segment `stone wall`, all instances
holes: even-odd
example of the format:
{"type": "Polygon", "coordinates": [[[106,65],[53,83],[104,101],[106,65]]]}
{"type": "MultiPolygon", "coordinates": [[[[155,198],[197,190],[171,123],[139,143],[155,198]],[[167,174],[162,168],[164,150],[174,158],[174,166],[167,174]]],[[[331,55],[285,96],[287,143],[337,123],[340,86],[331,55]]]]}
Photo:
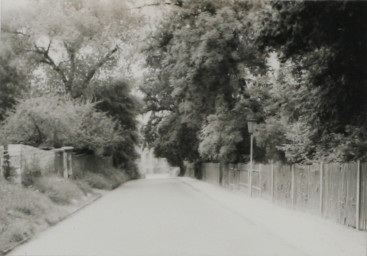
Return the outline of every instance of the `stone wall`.
{"type": "Polygon", "coordinates": [[[1,173],[0,177],[3,178],[6,176],[15,183],[20,184],[22,183],[23,179],[26,175],[44,175],[50,173],[58,173],[66,178],[72,175],[71,154],[72,147],[64,147],[59,149],[45,150],[26,145],[18,144],[9,144],[6,151],[3,146],[0,149],[0,167],[1,173]],[[9,173],[5,173],[6,168],[7,169],[9,173]],[[61,159],[61,161],[57,160],[61,159]]]}

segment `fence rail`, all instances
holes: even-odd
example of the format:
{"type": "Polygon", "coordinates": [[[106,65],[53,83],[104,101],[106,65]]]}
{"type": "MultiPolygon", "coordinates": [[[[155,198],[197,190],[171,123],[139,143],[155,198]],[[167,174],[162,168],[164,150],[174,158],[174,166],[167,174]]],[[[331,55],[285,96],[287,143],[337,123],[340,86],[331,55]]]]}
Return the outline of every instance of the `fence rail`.
{"type": "Polygon", "coordinates": [[[319,215],[325,218],[333,220],[341,224],[363,230],[367,230],[367,163],[362,163],[358,162],[340,163],[315,163],[311,165],[288,165],[280,163],[260,164],[254,164],[251,179],[249,178],[250,168],[247,164],[202,163],[200,170],[192,164],[186,162],[186,175],[194,177],[202,177],[202,180],[215,184],[220,185],[232,190],[239,190],[248,192],[251,186],[253,196],[265,198],[277,204],[287,207],[319,215]],[[248,184],[250,179],[252,184],[248,184]],[[202,173],[197,174],[198,170],[202,173]]]}

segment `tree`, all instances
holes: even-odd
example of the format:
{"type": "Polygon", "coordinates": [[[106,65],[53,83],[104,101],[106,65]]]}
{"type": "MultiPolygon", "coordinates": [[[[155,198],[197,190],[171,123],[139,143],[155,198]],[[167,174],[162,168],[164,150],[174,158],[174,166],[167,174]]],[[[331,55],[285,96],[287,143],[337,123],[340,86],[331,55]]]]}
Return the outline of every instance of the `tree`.
{"type": "MultiPolygon", "coordinates": [[[[137,156],[135,148],[138,143],[136,117],[139,112],[139,104],[131,92],[130,87],[134,81],[130,80],[129,67],[134,57],[132,53],[137,46],[134,41],[139,35],[137,30],[144,20],[138,15],[133,16],[124,2],[115,0],[104,1],[96,0],[55,0],[46,2],[35,2],[26,10],[22,10],[18,13],[9,13],[2,18],[2,31],[5,36],[1,38],[17,69],[23,69],[29,78],[32,98],[41,95],[39,104],[49,104],[43,97],[55,97],[68,98],[68,103],[78,109],[79,105],[86,104],[94,109],[89,109],[88,115],[81,111],[75,111],[79,114],[83,124],[91,125],[82,127],[79,119],[72,118],[64,123],[53,119],[40,109],[40,116],[32,112],[38,119],[34,121],[40,129],[35,133],[30,132],[29,137],[21,139],[25,143],[36,145],[49,144],[53,146],[63,145],[66,143],[74,145],[77,150],[98,154],[95,149],[103,147],[103,154],[113,155],[115,166],[134,169],[132,164],[137,156]],[[54,126],[62,125],[63,132],[55,132],[55,138],[39,127],[46,124],[53,129],[59,129],[46,122],[51,118],[55,122],[54,126]],[[90,143],[84,140],[91,134],[95,135],[99,129],[101,134],[94,137],[89,137],[90,143]],[[86,134],[75,137],[77,127],[86,134]],[[110,125],[110,130],[97,122],[102,122],[106,117],[106,125],[110,125]],[[107,143],[105,135],[111,134],[111,145],[107,143]],[[123,82],[121,77],[126,77],[123,82]]],[[[18,127],[21,122],[9,116],[10,123],[18,127]]],[[[21,113],[15,112],[10,114],[18,117],[21,113]]],[[[30,122],[33,128],[32,120],[26,119],[30,122]]]]}
{"type": "Polygon", "coordinates": [[[288,71],[288,75],[281,75],[277,81],[282,87],[284,99],[280,103],[282,111],[282,118],[287,118],[290,128],[286,135],[288,142],[283,148],[290,158],[296,161],[314,159],[347,160],[361,158],[366,144],[367,110],[367,105],[363,95],[367,94],[367,76],[365,71],[367,67],[367,25],[364,20],[367,10],[367,4],[363,2],[342,1],[338,2],[317,2],[304,1],[300,2],[274,2],[271,9],[265,15],[264,26],[258,39],[261,48],[279,52],[283,68],[288,71]],[[293,77],[294,85],[290,84],[286,77],[293,77]]]}
{"type": "Polygon", "coordinates": [[[11,109],[17,102],[17,99],[22,96],[23,92],[26,88],[25,83],[25,76],[14,68],[9,62],[11,62],[3,56],[1,56],[0,59],[1,62],[0,69],[0,122],[4,120],[6,111],[11,109]]]}
{"type": "Polygon", "coordinates": [[[115,166],[130,167],[129,169],[133,169],[133,162],[138,156],[134,147],[139,143],[139,138],[137,130],[137,116],[140,112],[141,104],[135,96],[131,95],[131,89],[127,82],[122,80],[113,80],[105,84],[99,85],[95,85],[93,94],[97,102],[95,108],[105,113],[112,118],[117,121],[122,128],[122,132],[120,135],[124,138],[123,143],[119,144],[113,154],[115,166]]]}
{"type": "Polygon", "coordinates": [[[259,5],[253,3],[237,4],[230,6],[225,6],[218,4],[205,3],[185,5],[165,21],[155,35],[147,50],[148,55],[147,64],[152,70],[147,82],[142,89],[145,94],[147,105],[146,111],[151,111],[150,120],[145,131],[149,133],[146,137],[151,146],[155,147],[156,153],[169,159],[175,155],[175,161],[180,162],[184,160],[200,161],[202,157],[219,160],[239,159],[228,155],[239,154],[245,152],[243,143],[248,143],[244,123],[246,116],[256,109],[253,101],[244,99],[246,92],[252,84],[251,78],[262,73],[265,67],[264,60],[254,44],[252,36],[256,34],[256,29],[250,26],[250,21],[256,21],[255,16],[249,14],[259,12],[259,5]],[[231,115],[232,119],[241,116],[240,123],[233,122],[234,127],[220,130],[216,123],[229,121],[222,116],[225,111],[243,113],[231,115]],[[226,140],[226,136],[234,129],[239,134],[232,140],[226,140]],[[223,141],[209,139],[223,137],[223,141]],[[181,152],[172,154],[173,148],[181,152]],[[241,103],[246,100],[246,104],[241,103]]]}
{"type": "Polygon", "coordinates": [[[117,56],[121,47],[127,47],[126,40],[133,35],[135,26],[140,22],[130,15],[125,5],[120,1],[111,0],[103,4],[97,0],[90,1],[80,0],[76,1],[65,0],[61,1],[53,1],[41,4],[35,4],[28,11],[16,14],[12,13],[3,19],[2,33],[11,35],[18,41],[27,41],[27,45],[23,47],[22,55],[27,54],[29,62],[35,68],[41,68],[48,77],[47,83],[61,86],[62,90],[72,95],[73,99],[83,96],[86,100],[90,97],[89,86],[92,80],[96,80],[100,76],[104,76],[108,73],[110,74],[117,61],[117,56]]]}
{"type": "Polygon", "coordinates": [[[124,142],[124,138],[120,135],[125,132],[118,122],[109,117],[104,113],[96,110],[93,103],[77,103],[65,97],[38,97],[36,98],[26,99],[19,103],[12,112],[8,112],[1,129],[2,139],[8,143],[21,143],[34,146],[55,147],[59,147],[67,145],[74,147],[76,151],[92,152],[97,155],[111,155],[120,144],[124,142]]]}

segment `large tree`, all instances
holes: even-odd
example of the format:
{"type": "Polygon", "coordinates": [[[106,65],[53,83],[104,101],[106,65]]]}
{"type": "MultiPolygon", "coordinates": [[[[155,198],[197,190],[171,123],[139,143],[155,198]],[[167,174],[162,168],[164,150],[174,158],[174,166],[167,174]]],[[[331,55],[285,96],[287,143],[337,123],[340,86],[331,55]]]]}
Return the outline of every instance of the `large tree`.
{"type": "Polygon", "coordinates": [[[105,2],[97,0],[79,0],[75,1],[63,0],[61,1],[48,1],[44,3],[33,3],[27,11],[13,12],[7,14],[2,20],[2,31],[5,36],[23,44],[20,50],[14,42],[13,45],[14,51],[18,51],[22,57],[27,56],[28,64],[37,70],[41,77],[46,76],[46,83],[50,86],[57,87],[77,98],[82,96],[86,99],[90,97],[89,84],[101,77],[109,76],[115,69],[119,55],[126,53],[125,49],[132,45],[129,41],[134,34],[136,28],[140,22],[138,18],[131,16],[128,9],[122,1],[116,1],[112,0],[105,2]]]}
{"type": "Polygon", "coordinates": [[[355,159],[363,156],[367,145],[367,102],[364,97],[367,93],[367,26],[365,19],[367,12],[367,2],[347,1],[327,2],[303,1],[301,2],[274,2],[271,9],[264,11],[265,15],[264,24],[258,42],[262,50],[277,51],[282,62],[280,75],[275,83],[275,89],[281,89],[278,94],[278,108],[282,113],[281,118],[287,119],[288,124],[287,135],[288,143],[283,147],[289,158],[295,161],[324,158],[342,160],[355,159]]]}
{"type": "Polygon", "coordinates": [[[161,24],[160,28],[149,43],[147,63],[152,70],[146,84],[142,87],[147,105],[146,111],[151,111],[150,120],[146,128],[148,142],[154,147],[157,154],[169,158],[174,158],[176,162],[201,160],[205,156],[210,159],[219,160],[224,159],[234,161],[240,157],[231,157],[234,148],[239,149],[237,153],[247,151],[247,147],[239,144],[248,142],[245,129],[242,124],[233,128],[238,131],[239,137],[219,146],[211,145],[218,142],[207,140],[199,135],[209,131],[224,135],[228,130],[223,124],[224,130],[210,130],[211,122],[216,119],[213,115],[220,115],[223,107],[230,112],[243,112],[243,120],[256,109],[251,99],[246,96],[246,92],[254,83],[252,78],[264,71],[265,62],[253,42],[256,32],[256,26],[250,26],[250,21],[256,22],[256,14],[260,9],[260,5],[251,3],[228,5],[206,3],[198,4],[186,4],[161,24]],[[207,147],[216,148],[223,153],[215,152],[208,154],[207,147]],[[199,153],[199,145],[202,138],[205,144],[199,153]]]}
{"type": "Polygon", "coordinates": [[[121,125],[120,135],[123,139],[123,143],[120,143],[113,152],[113,157],[115,165],[119,165],[128,169],[136,168],[133,164],[134,160],[138,157],[135,147],[139,144],[138,125],[136,117],[140,113],[141,103],[137,98],[131,95],[131,89],[128,83],[122,80],[113,80],[106,84],[95,85],[93,94],[97,102],[96,107],[97,109],[106,113],[117,121],[121,125]]]}
{"type": "MultiPolygon", "coordinates": [[[[130,9],[124,2],[112,0],[107,1],[95,0],[57,0],[44,2],[33,2],[28,9],[17,12],[8,12],[2,19],[2,46],[11,57],[12,65],[18,70],[24,70],[31,85],[30,93],[33,97],[42,95],[48,97],[56,94],[63,96],[70,97],[73,104],[88,104],[92,101],[98,102],[93,105],[98,114],[90,115],[90,120],[85,121],[97,126],[98,120],[103,121],[100,117],[107,114],[109,119],[114,119],[113,123],[107,122],[121,140],[110,139],[118,142],[104,151],[114,156],[115,164],[121,167],[132,168],[132,164],[137,156],[135,148],[138,144],[137,135],[136,118],[139,108],[139,104],[131,92],[131,84],[130,65],[134,57],[132,53],[137,46],[135,39],[139,36],[138,29],[143,21],[140,16],[131,14],[130,9]]],[[[91,138],[90,142],[96,144],[87,147],[77,146],[77,150],[95,151],[99,144],[98,140],[91,138]]],[[[36,145],[44,142],[41,137],[45,137],[42,130],[42,136],[35,134],[34,138],[29,138],[24,141],[36,145]]],[[[61,140],[60,143],[48,143],[54,146],[70,144],[72,140],[61,140]]],[[[40,114],[38,122],[48,122],[41,117],[48,117],[40,114]]],[[[69,139],[74,134],[66,134],[69,139]]],[[[15,117],[17,113],[8,112],[15,117]]],[[[12,121],[17,122],[13,117],[12,121]]]]}

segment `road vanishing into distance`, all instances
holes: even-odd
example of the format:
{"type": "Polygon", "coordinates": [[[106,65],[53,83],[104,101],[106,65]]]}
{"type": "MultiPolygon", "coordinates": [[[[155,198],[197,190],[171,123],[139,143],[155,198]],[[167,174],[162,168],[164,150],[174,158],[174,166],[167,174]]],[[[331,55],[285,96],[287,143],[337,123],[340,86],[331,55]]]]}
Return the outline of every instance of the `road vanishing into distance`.
{"type": "Polygon", "coordinates": [[[303,250],[259,225],[222,203],[209,197],[184,179],[178,178],[153,178],[133,181],[126,183],[64,221],[37,236],[26,244],[20,246],[8,255],[145,255],[167,256],[200,255],[221,255],[225,256],[244,255],[289,255],[293,256],[302,255],[310,255],[303,250]]]}

